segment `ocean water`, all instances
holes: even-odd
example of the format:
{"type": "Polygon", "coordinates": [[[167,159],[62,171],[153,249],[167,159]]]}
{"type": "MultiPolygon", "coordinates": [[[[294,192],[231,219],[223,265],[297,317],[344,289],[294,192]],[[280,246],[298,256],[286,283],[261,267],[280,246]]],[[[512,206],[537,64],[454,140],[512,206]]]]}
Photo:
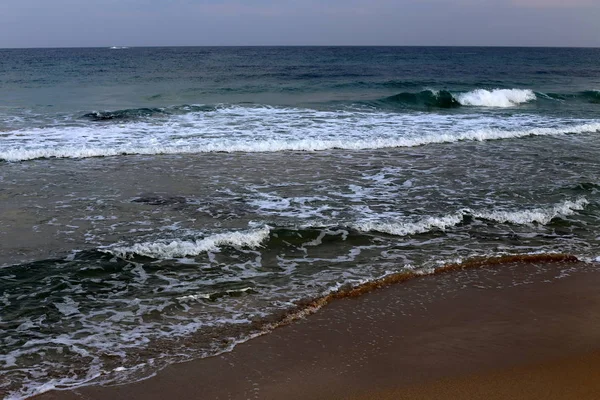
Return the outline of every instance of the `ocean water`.
{"type": "Polygon", "coordinates": [[[169,363],[218,354],[266,330],[307,302],[343,287],[357,285],[398,272],[428,273],[443,265],[477,257],[538,253],[568,253],[589,261],[600,257],[600,49],[336,47],[242,48],[121,48],[0,50],[0,391],[6,398],[21,398],[53,388],[68,388],[86,384],[127,382],[148,377],[169,363]]]}

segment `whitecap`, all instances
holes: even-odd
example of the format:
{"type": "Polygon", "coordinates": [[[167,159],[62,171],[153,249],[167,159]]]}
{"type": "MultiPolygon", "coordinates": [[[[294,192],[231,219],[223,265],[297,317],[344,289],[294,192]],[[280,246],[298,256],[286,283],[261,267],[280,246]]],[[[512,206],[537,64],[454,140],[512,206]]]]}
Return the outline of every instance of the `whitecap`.
{"type": "Polygon", "coordinates": [[[536,96],[532,90],[526,89],[495,89],[493,90],[477,89],[469,92],[460,94],[456,96],[457,100],[461,105],[470,106],[497,107],[505,108],[512,107],[535,100],[536,96]]]}

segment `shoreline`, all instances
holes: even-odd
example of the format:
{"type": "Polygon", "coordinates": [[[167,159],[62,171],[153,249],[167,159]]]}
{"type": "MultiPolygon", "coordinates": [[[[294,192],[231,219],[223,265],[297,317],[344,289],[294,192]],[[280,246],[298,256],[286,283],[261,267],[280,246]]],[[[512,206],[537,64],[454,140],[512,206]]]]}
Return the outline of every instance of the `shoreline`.
{"type": "MultiPolygon", "coordinates": [[[[489,376],[515,377],[513,370],[523,367],[532,375],[539,371],[541,382],[560,386],[561,382],[544,375],[548,365],[558,363],[554,369],[567,371],[574,357],[594,358],[600,347],[600,295],[596,289],[600,283],[598,264],[575,263],[572,258],[505,260],[492,265],[470,264],[471,268],[448,266],[448,273],[407,280],[401,285],[380,284],[353,296],[343,296],[309,317],[295,321],[237,346],[231,353],[169,366],[147,380],[113,387],[90,386],[68,391],[52,391],[33,397],[37,399],[160,399],[167,395],[177,398],[239,398],[342,399],[397,398],[404,390],[425,396],[434,388],[444,387],[465,388],[473,393],[486,389],[485,382],[503,381],[489,376]]],[[[600,374],[600,360],[589,368],[589,376],[600,374]]],[[[512,387],[514,397],[531,398],[519,391],[522,387],[512,387]]],[[[570,387],[566,380],[562,387],[570,387]]]]}

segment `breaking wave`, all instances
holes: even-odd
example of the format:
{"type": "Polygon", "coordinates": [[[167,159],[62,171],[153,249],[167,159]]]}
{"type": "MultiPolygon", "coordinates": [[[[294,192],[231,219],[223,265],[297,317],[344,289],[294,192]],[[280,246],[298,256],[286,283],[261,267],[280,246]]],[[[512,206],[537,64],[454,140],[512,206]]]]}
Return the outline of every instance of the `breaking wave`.
{"type": "Polygon", "coordinates": [[[209,251],[213,251],[224,246],[256,248],[260,246],[262,242],[269,237],[270,228],[266,226],[260,229],[238,232],[229,232],[216,234],[195,240],[185,240],[177,239],[170,241],[162,241],[138,243],[131,246],[121,247],[116,247],[103,250],[118,257],[126,259],[136,256],[143,256],[158,259],[169,259],[190,256],[195,256],[209,251]]]}
{"type": "Polygon", "coordinates": [[[568,200],[548,208],[536,208],[531,210],[515,211],[474,212],[472,212],[472,217],[503,223],[518,224],[529,224],[536,223],[544,225],[548,224],[555,218],[562,216],[567,216],[572,215],[577,211],[582,211],[589,202],[586,198],[583,197],[573,201],[568,200]]]}
{"type": "Polygon", "coordinates": [[[439,230],[443,231],[448,228],[459,225],[464,220],[464,212],[458,212],[454,214],[441,217],[430,217],[414,222],[391,222],[369,221],[359,222],[351,225],[352,228],[362,232],[379,232],[397,236],[406,236],[430,232],[434,230],[439,230]]]}
{"type": "Polygon", "coordinates": [[[535,100],[536,96],[532,90],[514,89],[497,89],[493,90],[478,89],[457,95],[457,99],[460,104],[467,106],[496,107],[505,108],[512,107],[535,100]]]}
{"type": "Polygon", "coordinates": [[[463,106],[470,106],[500,108],[514,107],[537,99],[536,95],[532,90],[526,89],[496,89],[492,90],[480,89],[475,90],[463,93],[452,93],[446,90],[425,90],[417,93],[409,92],[405,92],[380,100],[384,104],[398,104],[411,107],[424,108],[453,108],[463,106]]]}
{"type": "MultiPolygon", "coordinates": [[[[524,225],[538,224],[546,225],[556,218],[569,216],[584,209],[589,202],[586,198],[582,197],[573,201],[569,200],[544,208],[534,208],[527,210],[519,210],[507,211],[502,210],[482,211],[463,209],[448,215],[437,217],[428,216],[417,220],[398,221],[389,221],[383,222],[378,219],[361,220],[350,223],[339,222],[325,227],[329,229],[350,229],[360,232],[378,232],[398,236],[407,236],[445,230],[468,222],[468,218],[491,221],[503,224],[524,225]]],[[[199,255],[204,253],[218,250],[223,247],[249,248],[254,249],[263,246],[270,246],[267,242],[270,238],[274,228],[266,225],[260,228],[240,231],[217,233],[193,240],[180,239],[151,241],[134,244],[130,246],[115,246],[98,249],[123,259],[129,259],[140,256],[158,259],[172,259],[199,255]]],[[[312,224],[299,229],[305,233],[324,225],[312,224]]],[[[289,228],[277,228],[276,232],[289,231],[289,228]]]]}
{"type": "Polygon", "coordinates": [[[573,215],[577,211],[582,211],[589,202],[586,198],[582,197],[573,201],[567,200],[547,208],[536,208],[528,210],[504,211],[476,211],[469,209],[464,209],[449,215],[438,217],[428,217],[412,222],[392,222],[366,221],[353,224],[351,227],[362,232],[379,232],[397,236],[406,236],[425,233],[437,230],[443,231],[447,229],[464,223],[466,217],[496,222],[504,224],[525,225],[536,224],[547,225],[555,218],[573,215]]]}
{"type": "Polygon", "coordinates": [[[239,107],[219,113],[213,112],[213,118],[188,123],[177,121],[157,127],[149,123],[139,122],[134,124],[36,129],[29,131],[14,131],[5,137],[0,147],[0,160],[12,162],[46,158],[82,158],[127,155],[188,154],[216,152],[260,152],[344,150],[358,150],[409,147],[465,141],[479,141],[600,132],[600,122],[593,120],[568,121],[564,120],[548,120],[540,121],[524,116],[494,121],[481,117],[481,121],[436,115],[398,115],[379,113],[322,112],[294,110],[253,109],[257,115],[246,115],[252,112],[239,107]],[[233,123],[231,118],[237,118],[239,122],[233,123]],[[213,119],[218,114],[218,120],[213,119]]]}

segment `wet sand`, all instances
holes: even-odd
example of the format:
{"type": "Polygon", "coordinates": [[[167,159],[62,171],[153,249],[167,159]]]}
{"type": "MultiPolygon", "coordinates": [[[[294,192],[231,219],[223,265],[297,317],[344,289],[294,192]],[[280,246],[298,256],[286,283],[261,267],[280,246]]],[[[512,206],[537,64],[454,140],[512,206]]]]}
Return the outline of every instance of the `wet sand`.
{"type": "Polygon", "coordinates": [[[398,388],[392,390],[367,392],[353,398],[356,400],[387,400],[406,399],[417,400],[454,399],[473,400],[477,399],[494,400],[519,399],[544,399],[548,400],[563,399],[598,399],[600,395],[600,352],[569,357],[545,362],[526,365],[488,373],[468,375],[464,377],[444,379],[413,386],[398,388]]]}
{"type": "Polygon", "coordinates": [[[336,299],[315,314],[238,346],[232,352],[219,356],[170,366],[151,378],[140,382],[112,387],[92,386],[70,391],[53,391],[35,398],[42,399],[419,399],[508,399],[600,399],[600,266],[580,263],[546,263],[511,263],[449,272],[441,275],[423,277],[392,285],[360,296],[336,299]]]}

